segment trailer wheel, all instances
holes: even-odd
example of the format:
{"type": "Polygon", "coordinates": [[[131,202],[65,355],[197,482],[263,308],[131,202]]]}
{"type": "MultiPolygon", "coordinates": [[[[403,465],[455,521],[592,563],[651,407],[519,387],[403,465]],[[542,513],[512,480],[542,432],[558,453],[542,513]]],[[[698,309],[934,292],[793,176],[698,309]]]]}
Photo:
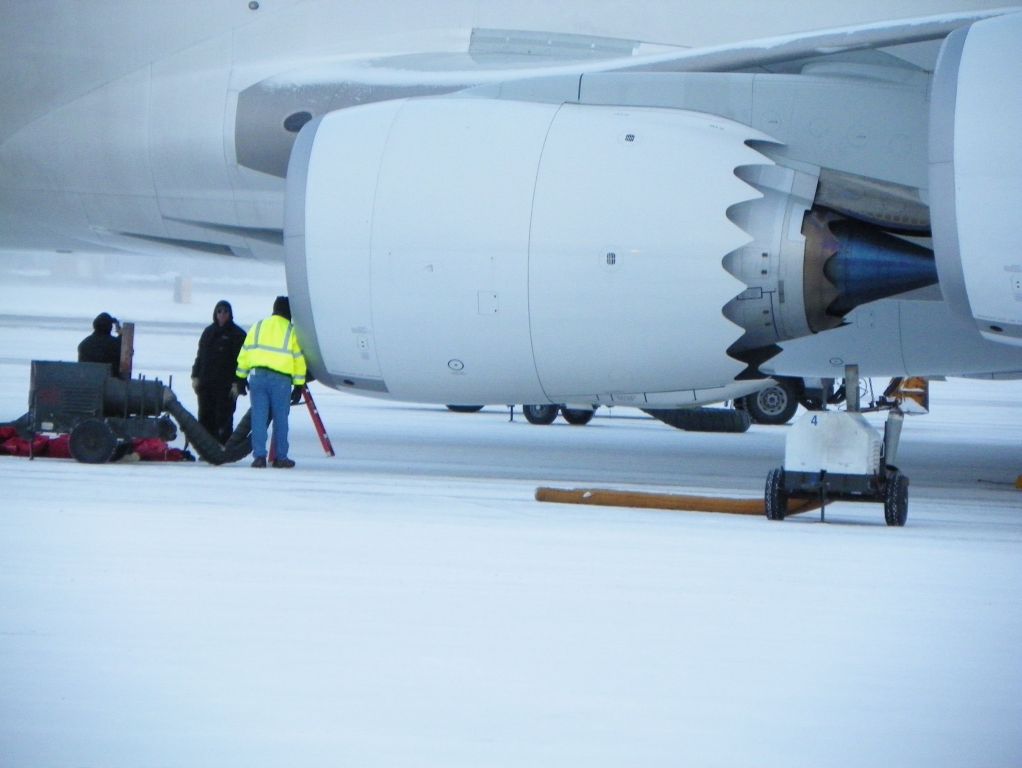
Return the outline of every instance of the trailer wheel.
{"type": "Polygon", "coordinates": [[[522,409],[526,419],[530,424],[545,425],[549,425],[556,419],[559,409],[557,405],[551,404],[523,404],[522,409]]]}
{"type": "Polygon", "coordinates": [[[889,475],[884,498],[884,510],[886,525],[891,526],[904,526],[907,519],[908,495],[908,478],[899,471],[895,471],[889,475]]]}
{"type": "Polygon", "coordinates": [[[571,425],[586,425],[592,420],[595,410],[579,409],[561,407],[560,411],[563,418],[571,425]]]}
{"type": "Polygon", "coordinates": [[[117,449],[117,439],[112,430],[104,420],[97,418],[88,418],[78,423],[70,432],[69,447],[71,455],[79,462],[96,464],[109,462],[117,449]]]}
{"type": "Polygon", "coordinates": [[[765,493],[765,514],[768,519],[780,521],[784,519],[786,514],[788,497],[785,488],[785,474],[783,468],[776,468],[769,472],[766,480],[765,493]]]}

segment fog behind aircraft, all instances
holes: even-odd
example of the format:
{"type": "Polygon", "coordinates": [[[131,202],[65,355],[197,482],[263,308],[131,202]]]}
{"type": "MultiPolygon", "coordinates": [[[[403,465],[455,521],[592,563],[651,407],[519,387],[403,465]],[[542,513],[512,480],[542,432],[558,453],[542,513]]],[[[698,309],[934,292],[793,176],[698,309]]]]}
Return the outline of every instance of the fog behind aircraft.
{"type": "Polygon", "coordinates": [[[884,20],[879,6],[782,8],[743,9],[749,38],[850,23],[858,27],[740,43],[717,3],[697,12],[668,3],[527,5],[480,2],[355,4],[218,2],[175,17],[162,3],[131,4],[112,15],[72,3],[9,4],[2,12],[5,79],[0,95],[0,202],[7,246],[76,244],[133,251],[286,260],[289,292],[310,366],[323,384],[368,395],[439,403],[570,402],[673,408],[726,400],[757,389],[768,375],[837,376],[852,362],[866,375],[1018,375],[1022,370],[1022,269],[1011,224],[1022,204],[1021,17],[995,13],[987,3],[907,3],[896,16],[937,11],[936,18],[884,20]]]}

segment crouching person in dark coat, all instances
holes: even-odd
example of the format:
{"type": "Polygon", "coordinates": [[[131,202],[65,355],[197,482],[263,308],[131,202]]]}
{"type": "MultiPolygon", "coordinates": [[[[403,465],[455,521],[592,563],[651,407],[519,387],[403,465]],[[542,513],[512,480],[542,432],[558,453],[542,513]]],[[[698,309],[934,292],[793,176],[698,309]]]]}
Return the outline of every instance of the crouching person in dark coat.
{"type": "Polygon", "coordinates": [[[215,306],[212,323],[204,329],[199,341],[197,354],[191,373],[192,385],[198,399],[198,420],[205,430],[222,444],[226,443],[234,429],[233,420],[235,401],[230,388],[234,380],[238,355],[244,342],[246,334],[244,330],[234,323],[232,307],[226,300],[219,300],[215,306]]]}

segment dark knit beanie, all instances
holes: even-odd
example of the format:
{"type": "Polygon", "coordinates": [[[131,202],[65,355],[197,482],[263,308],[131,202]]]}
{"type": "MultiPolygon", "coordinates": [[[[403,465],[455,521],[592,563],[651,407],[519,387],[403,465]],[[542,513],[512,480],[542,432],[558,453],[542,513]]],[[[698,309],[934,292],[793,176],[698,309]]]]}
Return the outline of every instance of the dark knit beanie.
{"type": "Polygon", "coordinates": [[[93,321],[93,330],[99,333],[109,334],[110,333],[115,322],[118,322],[110,314],[103,312],[96,316],[96,317],[93,321]]]}
{"type": "Polygon", "coordinates": [[[288,296],[279,296],[274,300],[273,310],[273,314],[281,316],[291,321],[291,312],[288,296]]]}

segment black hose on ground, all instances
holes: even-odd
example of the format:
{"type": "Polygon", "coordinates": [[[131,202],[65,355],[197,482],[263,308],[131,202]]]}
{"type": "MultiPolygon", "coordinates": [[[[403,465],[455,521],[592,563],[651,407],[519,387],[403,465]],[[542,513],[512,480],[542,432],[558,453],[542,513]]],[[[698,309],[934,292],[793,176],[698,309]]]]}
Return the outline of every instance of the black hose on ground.
{"type": "Polygon", "coordinates": [[[227,462],[234,462],[243,459],[251,453],[251,409],[248,409],[234,430],[224,447],[224,452],[227,462]]]}
{"type": "Polygon", "coordinates": [[[211,464],[218,465],[239,461],[251,452],[251,410],[247,411],[240,421],[226,444],[222,446],[192,415],[168,389],[169,396],[164,407],[171,414],[203,460],[211,464]]]}

